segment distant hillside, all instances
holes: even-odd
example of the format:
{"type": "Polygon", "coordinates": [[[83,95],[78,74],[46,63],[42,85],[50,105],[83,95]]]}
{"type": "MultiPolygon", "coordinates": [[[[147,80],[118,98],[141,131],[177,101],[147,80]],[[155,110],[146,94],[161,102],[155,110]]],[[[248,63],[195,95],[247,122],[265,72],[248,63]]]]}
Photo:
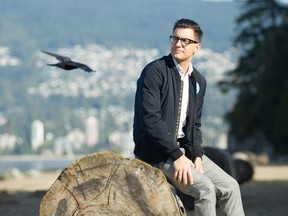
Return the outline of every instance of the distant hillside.
{"type": "Polygon", "coordinates": [[[185,17],[193,19],[201,25],[204,31],[203,50],[195,59],[195,64],[207,78],[209,85],[207,92],[207,104],[204,109],[203,126],[207,125],[209,138],[204,137],[205,143],[212,142],[226,129],[220,118],[231,102],[229,95],[224,97],[220,92],[215,83],[230,66],[232,62],[228,49],[231,45],[233,34],[234,19],[238,14],[238,3],[221,2],[215,3],[196,0],[84,0],[1,0],[0,7],[0,64],[0,90],[1,94],[0,107],[0,143],[6,136],[15,138],[16,147],[11,150],[0,151],[0,155],[4,153],[12,153],[16,154],[31,153],[30,142],[30,125],[33,120],[39,119],[45,122],[45,130],[54,140],[46,140],[46,144],[51,148],[55,140],[64,137],[74,128],[84,128],[84,118],[93,111],[101,114],[101,143],[105,146],[111,133],[116,132],[121,133],[125,132],[131,138],[129,132],[131,126],[133,113],[133,104],[136,80],[143,66],[158,56],[168,53],[169,39],[175,20],[185,17]],[[93,75],[81,72],[69,73],[54,68],[46,67],[46,63],[55,62],[55,59],[40,53],[41,49],[58,52],[65,52],[75,60],[80,58],[98,71],[93,75]]]}
{"type": "Polygon", "coordinates": [[[1,0],[0,15],[1,13],[0,26],[0,46],[8,46],[18,55],[23,56],[27,54],[27,50],[45,48],[69,47],[78,44],[96,43],[108,46],[117,46],[130,45],[138,47],[151,47],[163,50],[167,49],[168,36],[170,35],[172,26],[176,19],[184,17],[191,18],[198,22],[204,30],[204,37],[203,46],[219,51],[226,49],[231,45],[231,39],[233,35],[234,20],[239,11],[239,3],[223,2],[205,2],[198,0],[186,0],[182,1],[174,0],[109,0],[102,1],[88,0],[81,1],[79,0],[27,0],[23,1],[15,0],[1,0]]]}

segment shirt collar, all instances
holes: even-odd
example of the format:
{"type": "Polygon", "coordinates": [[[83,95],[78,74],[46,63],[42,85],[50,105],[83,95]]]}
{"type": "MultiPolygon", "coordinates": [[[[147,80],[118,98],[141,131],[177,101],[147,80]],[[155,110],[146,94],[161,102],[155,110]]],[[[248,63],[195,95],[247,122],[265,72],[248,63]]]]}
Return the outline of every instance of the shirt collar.
{"type": "MultiPolygon", "coordinates": [[[[175,60],[173,56],[172,57],[173,61],[176,67],[178,72],[179,72],[180,76],[183,76],[184,72],[179,63],[175,60]]],[[[193,71],[192,61],[191,63],[190,61],[190,63],[187,74],[188,74],[190,77],[193,71]]]]}

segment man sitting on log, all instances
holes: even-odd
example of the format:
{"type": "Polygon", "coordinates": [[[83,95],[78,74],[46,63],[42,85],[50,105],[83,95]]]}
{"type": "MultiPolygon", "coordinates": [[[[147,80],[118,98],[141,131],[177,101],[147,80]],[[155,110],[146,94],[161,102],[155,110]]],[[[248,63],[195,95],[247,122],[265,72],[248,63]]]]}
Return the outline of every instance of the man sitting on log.
{"type": "Polygon", "coordinates": [[[195,216],[212,216],[216,215],[216,200],[218,199],[222,215],[237,216],[243,216],[244,214],[239,186],[236,180],[229,175],[207,157],[201,147],[202,137],[200,129],[201,123],[201,114],[203,105],[206,86],[206,80],[192,65],[192,58],[200,49],[203,32],[198,24],[192,20],[186,19],[179,19],[174,25],[172,34],[170,37],[171,46],[169,55],[156,60],[148,64],[143,70],[140,77],[137,82],[137,88],[135,100],[135,111],[133,131],[133,136],[135,144],[134,154],[138,158],[160,169],[165,175],[170,183],[183,193],[194,197],[195,201],[195,216]]]}

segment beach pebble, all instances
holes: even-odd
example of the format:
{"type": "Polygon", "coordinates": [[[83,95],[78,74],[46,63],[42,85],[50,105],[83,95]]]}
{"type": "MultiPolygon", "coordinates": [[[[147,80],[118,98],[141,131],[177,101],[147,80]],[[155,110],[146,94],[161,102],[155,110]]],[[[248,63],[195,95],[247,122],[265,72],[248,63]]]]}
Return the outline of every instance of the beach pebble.
{"type": "Polygon", "coordinates": [[[17,168],[12,168],[7,171],[5,173],[2,177],[4,179],[18,179],[23,178],[24,174],[17,168]]]}
{"type": "Polygon", "coordinates": [[[25,174],[26,176],[31,177],[37,177],[41,175],[42,173],[40,170],[36,169],[32,169],[28,170],[25,174]]]}

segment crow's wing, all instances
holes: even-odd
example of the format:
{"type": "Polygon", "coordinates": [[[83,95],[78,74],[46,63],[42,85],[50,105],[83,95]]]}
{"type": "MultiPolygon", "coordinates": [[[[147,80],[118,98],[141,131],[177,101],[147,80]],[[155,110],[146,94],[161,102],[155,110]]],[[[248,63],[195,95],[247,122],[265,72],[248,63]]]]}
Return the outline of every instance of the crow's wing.
{"type": "Polygon", "coordinates": [[[60,55],[53,53],[47,51],[41,50],[43,53],[53,56],[58,60],[61,61],[71,61],[71,57],[70,59],[69,57],[60,55]]]}
{"type": "Polygon", "coordinates": [[[90,68],[90,67],[85,64],[77,62],[75,62],[71,61],[70,63],[69,61],[69,64],[74,66],[87,72],[96,72],[90,68]]]}

